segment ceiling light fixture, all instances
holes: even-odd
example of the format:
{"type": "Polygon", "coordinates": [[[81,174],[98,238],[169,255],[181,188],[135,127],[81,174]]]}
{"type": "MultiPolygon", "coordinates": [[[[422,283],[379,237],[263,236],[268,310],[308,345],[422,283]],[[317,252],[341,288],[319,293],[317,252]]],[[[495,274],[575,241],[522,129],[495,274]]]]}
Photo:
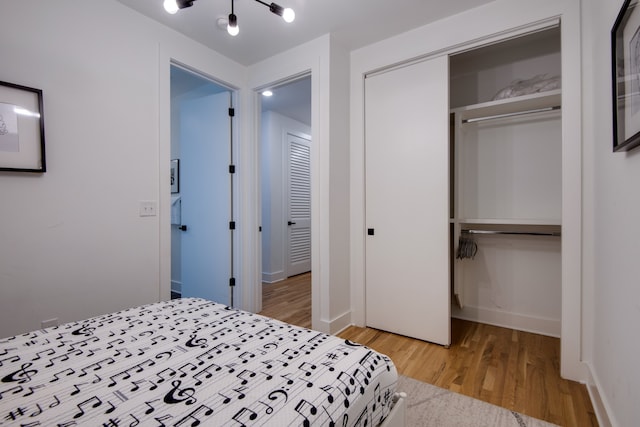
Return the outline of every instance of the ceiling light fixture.
{"type": "MultiPolygon", "coordinates": [[[[259,0],[255,0],[255,1],[268,7],[272,13],[282,17],[285,22],[290,23],[295,20],[295,12],[290,8],[285,8],[275,3],[269,3],[259,0]]],[[[167,12],[174,15],[178,10],[191,7],[196,0],[164,0],[164,7],[167,12]]],[[[234,0],[231,0],[231,14],[228,15],[227,26],[226,28],[228,33],[233,36],[237,35],[239,32],[237,17],[234,12],[234,0]]]]}
{"type": "Polygon", "coordinates": [[[260,0],[254,0],[257,2],[269,7],[271,12],[280,16],[286,21],[284,22],[290,23],[295,20],[295,12],[290,8],[285,8],[273,2],[269,4],[260,0]]]}
{"type": "Polygon", "coordinates": [[[234,12],[234,0],[231,0],[231,14],[229,14],[228,19],[227,32],[232,36],[236,36],[239,32],[239,28],[237,22],[237,17],[234,12]]]}
{"type": "Polygon", "coordinates": [[[270,90],[266,90],[262,92],[262,95],[266,97],[270,97],[273,96],[273,92],[270,90]]]}
{"type": "Polygon", "coordinates": [[[192,6],[195,0],[164,0],[163,4],[166,11],[171,14],[175,14],[179,9],[187,8],[192,6]]]}

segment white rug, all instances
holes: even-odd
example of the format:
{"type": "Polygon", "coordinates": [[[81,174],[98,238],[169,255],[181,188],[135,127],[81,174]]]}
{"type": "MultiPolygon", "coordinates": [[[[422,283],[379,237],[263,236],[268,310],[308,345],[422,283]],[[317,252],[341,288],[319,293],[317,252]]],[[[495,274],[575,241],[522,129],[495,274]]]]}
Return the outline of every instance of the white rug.
{"type": "Polygon", "coordinates": [[[407,426],[438,427],[559,427],[552,424],[454,392],[400,375],[397,390],[406,393],[408,397],[407,404],[407,426]]]}

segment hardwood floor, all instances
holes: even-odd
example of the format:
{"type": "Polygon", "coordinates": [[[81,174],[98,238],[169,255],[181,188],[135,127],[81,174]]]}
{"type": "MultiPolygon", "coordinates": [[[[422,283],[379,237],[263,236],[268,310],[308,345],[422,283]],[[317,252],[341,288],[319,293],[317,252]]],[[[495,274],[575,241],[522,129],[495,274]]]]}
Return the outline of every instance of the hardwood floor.
{"type": "Polygon", "coordinates": [[[300,274],[283,281],[270,284],[263,284],[263,309],[260,314],[306,328],[311,328],[311,273],[300,274]]]}
{"type": "MultiPolygon", "coordinates": [[[[456,319],[452,319],[452,344],[449,349],[422,341],[374,329],[351,326],[337,335],[360,343],[387,355],[392,359],[401,374],[565,427],[598,426],[597,420],[585,385],[562,379],[559,374],[560,354],[560,340],[555,338],[456,319]]],[[[309,328],[311,324],[311,274],[307,273],[275,284],[263,284],[263,310],[261,314],[301,326],[309,328]]]]}

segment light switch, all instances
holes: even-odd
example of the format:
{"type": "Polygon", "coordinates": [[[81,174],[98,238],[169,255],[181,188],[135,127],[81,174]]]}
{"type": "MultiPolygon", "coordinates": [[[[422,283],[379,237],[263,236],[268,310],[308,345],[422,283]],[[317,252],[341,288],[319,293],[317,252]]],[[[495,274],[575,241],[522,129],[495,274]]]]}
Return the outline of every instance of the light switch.
{"type": "Polygon", "coordinates": [[[141,217],[157,216],[157,202],[154,200],[142,200],[141,202],[140,200],[139,215],[141,217]]]}

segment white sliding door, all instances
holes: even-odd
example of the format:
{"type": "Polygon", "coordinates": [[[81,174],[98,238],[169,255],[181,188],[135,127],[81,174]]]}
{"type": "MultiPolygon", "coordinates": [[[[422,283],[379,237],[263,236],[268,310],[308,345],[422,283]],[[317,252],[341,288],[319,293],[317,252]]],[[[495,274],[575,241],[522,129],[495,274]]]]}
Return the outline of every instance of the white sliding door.
{"type": "Polygon", "coordinates": [[[366,322],[368,326],[444,345],[450,345],[449,212],[449,180],[448,57],[444,56],[369,76],[365,80],[366,239],[366,322]]]}

